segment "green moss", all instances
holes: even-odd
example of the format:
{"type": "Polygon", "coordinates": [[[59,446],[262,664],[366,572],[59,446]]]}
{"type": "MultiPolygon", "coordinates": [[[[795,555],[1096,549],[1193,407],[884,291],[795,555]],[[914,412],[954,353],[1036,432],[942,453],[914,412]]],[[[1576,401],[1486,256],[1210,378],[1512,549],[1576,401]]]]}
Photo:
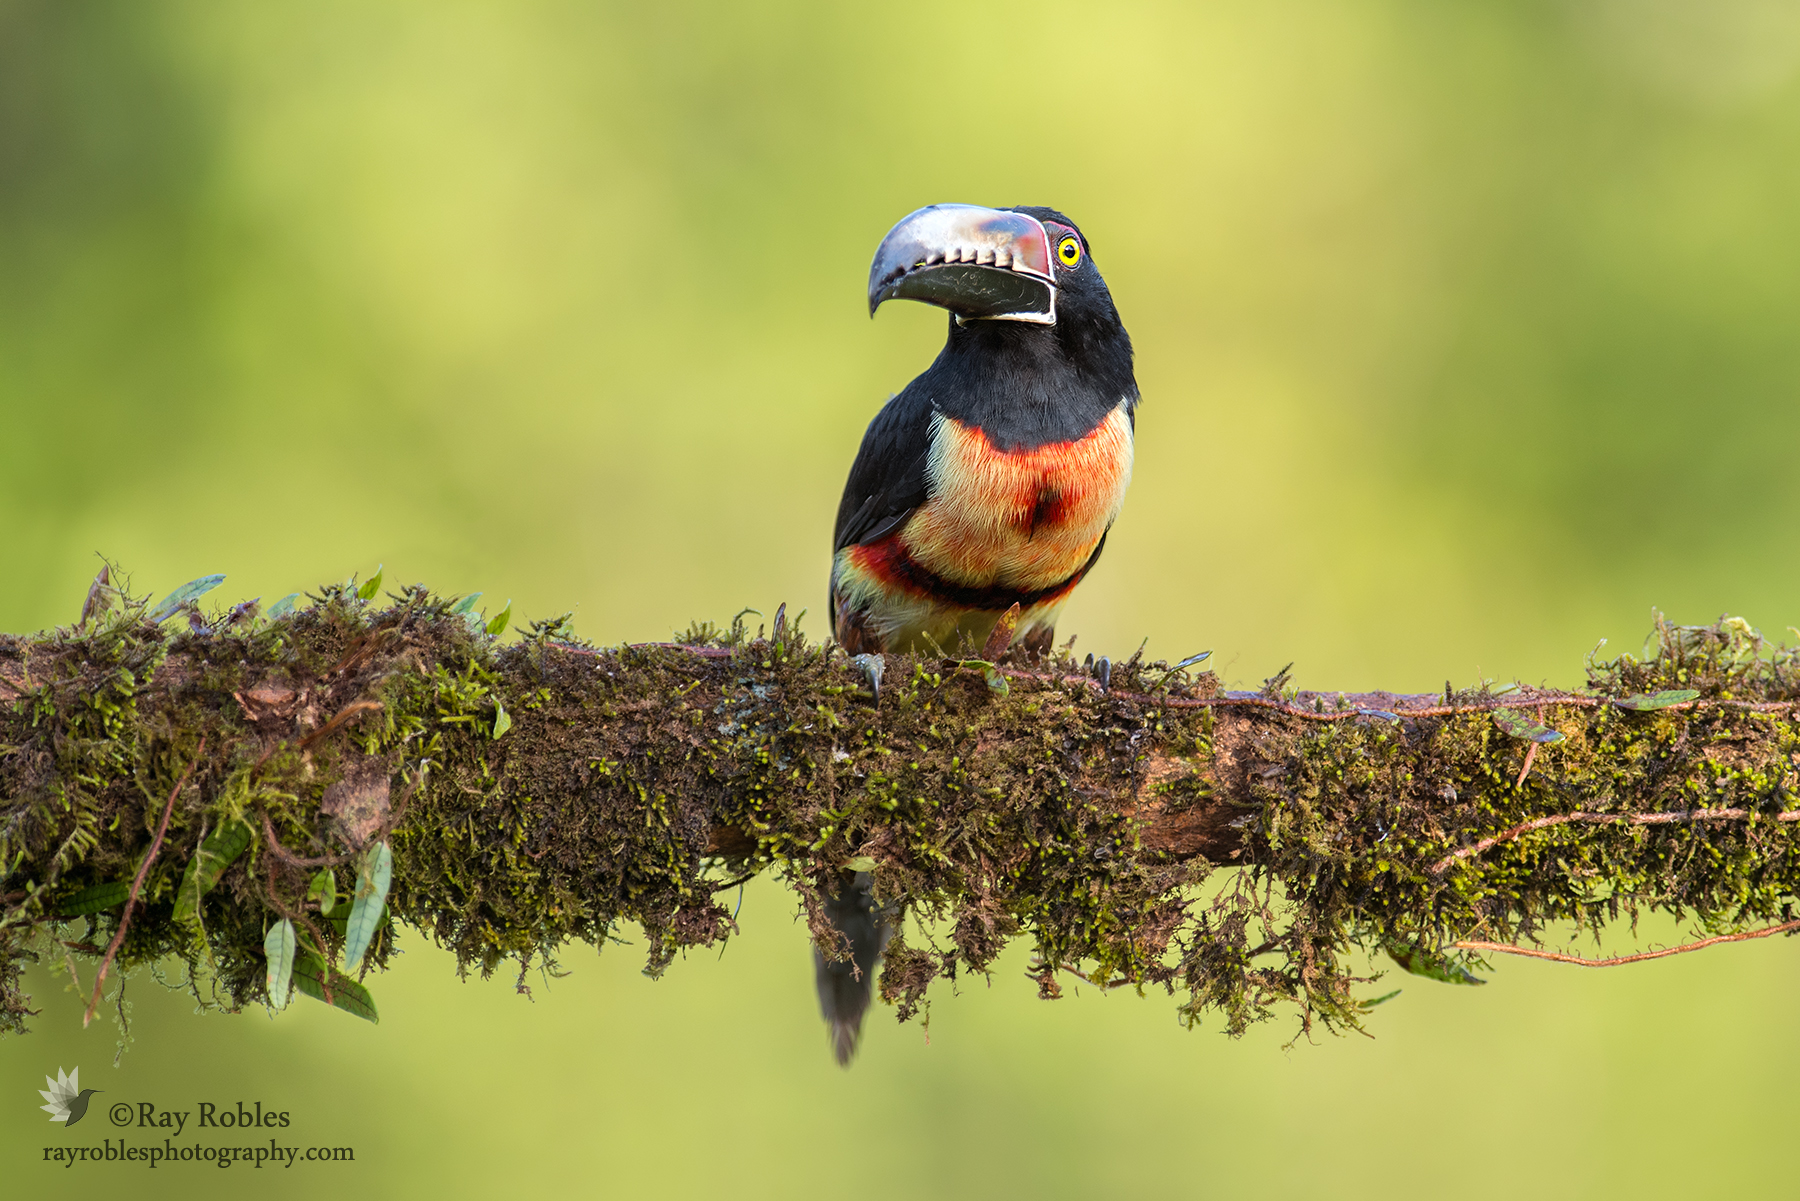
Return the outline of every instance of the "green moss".
{"type": "MultiPolygon", "coordinates": [[[[934,981],[986,970],[1011,938],[1030,938],[1044,996],[1070,971],[1100,986],[1167,987],[1194,1023],[1216,1013],[1232,1033],[1288,1004],[1331,1027],[1357,1026],[1360,954],[1399,946],[1449,980],[1468,964],[1441,949],[1460,938],[1530,939],[1552,922],[1591,928],[1660,908],[1717,932],[1788,915],[1800,869],[1790,844],[1800,733],[1792,710],[1749,707],[1800,696],[1793,652],[1768,648],[1741,622],[1698,630],[1665,627],[1645,657],[1592,665],[1588,694],[1506,697],[1565,738],[1540,746],[1521,786],[1527,743],[1496,726],[1492,693],[1462,692],[1437,716],[1329,715],[1332,699],[1293,692],[1283,675],[1264,691],[1286,709],[1219,697],[1214,678],[1127,660],[1106,692],[1072,663],[1009,666],[1009,688],[996,691],[978,663],[889,657],[878,708],[852,665],[778,616],[771,631],[693,626],[678,644],[600,649],[577,642],[564,618],[503,645],[449,599],[412,587],[382,606],[339,586],[274,621],[240,609],[157,624],[126,596],[79,628],[0,640],[1,720],[0,1022],[24,1028],[18,966],[59,941],[90,957],[117,930],[118,909],[58,920],[65,898],[133,875],[177,779],[193,764],[120,953],[120,967],[177,957],[202,1001],[234,1008],[264,1000],[263,935],[287,914],[334,956],[344,936],[306,892],[320,863],[347,865],[365,839],[388,837],[396,859],[389,914],[453,950],[465,971],[552,965],[572,941],[602,947],[635,923],[647,934],[647,973],[658,975],[688,948],[716,945],[736,928],[717,895],[758,870],[782,874],[821,929],[818,888],[853,860],[871,860],[878,892],[909,924],[890,949],[880,989],[905,1017],[923,1006],[934,981]],[[204,837],[235,821],[252,835],[187,921],[176,915],[177,890],[204,837]],[[1236,842],[1225,868],[1146,837],[1146,817],[1218,814],[1236,842]],[[1465,854],[1479,840],[1545,815],[1655,813],[1696,807],[1746,809],[1745,819],[1642,826],[1596,820],[1559,824],[1465,854]],[[1695,704],[1633,712],[1596,701],[1681,687],[1700,691],[1695,704]],[[1232,771],[1214,761],[1229,734],[1232,771]]],[[[398,937],[393,924],[376,937],[369,962],[379,970],[398,937]]]]}
{"type": "Polygon", "coordinates": [[[1255,876],[1280,885],[1287,908],[1287,969],[1266,982],[1272,994],[1291,996],[1333,1023],[1355,1024],[1345,953],[1395,943],[1443,946],[1460,939],[1508,942],[1535,938],[1551,923],[1568,923],[1597,934],[1610,923],[1651,910],[1667,911],[1710,934],[1790,918],[1800,870],[1790,824],[1775,817],[1795,804],[1800,727],[1790,702],[1800,698],[1800,673],[1793,650],[1768,648],[1744,622],[1732,620],[1705,629],[1658,625],[1656,648],[1645,656],[1591,666],[1588,695],[1547,703],[1538,712],[1565,740],[1539,750],[1522,784],[1517,781],[1530,743],[1504,735],[1492,719],[1493,696],[1479,691],[1450,698],[1471,712],[1401,722],[1363,721],[1272,729],[1256,743],[1257,760],[1273,771],[1250,774],[1261,809],[1247,848],[1255,876]],[[1676,687],[1697,689],[1701,698],[1690,707],[1640,712],[1596,702],[1676,687]],[[1596,816],[1525,833],[1437,870],[1448,855],[1526,822],[1574,812],[1596,816]],[[1743,809],[1744,819],[1633,825],[1613,818],[1695,809],[1743,809]]]}

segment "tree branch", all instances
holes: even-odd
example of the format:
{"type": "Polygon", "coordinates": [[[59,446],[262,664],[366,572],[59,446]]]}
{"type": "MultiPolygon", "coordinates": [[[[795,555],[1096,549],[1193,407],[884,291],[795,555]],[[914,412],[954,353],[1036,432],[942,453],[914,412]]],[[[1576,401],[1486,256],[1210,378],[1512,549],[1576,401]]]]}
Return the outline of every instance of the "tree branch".
{"type": "MultiPolygon", "coordinates": [[[[165,625],[109,587],[93,592],[78,626],[0,643],[0,1020],[23,1028],[19,970],[63,923],[86,922],[85,947],[108,931],[125,966],[167,955],[207,962],[228,1006],[263,1000],[262,936],[271,921],[299,915],[330,954],[341,953],[343,913],[290,911],[312,873],[387,838],[395,854],[390,915],[454,950],[465,969],[551,961],[570,940],[601,946],[626,922],[646,930],[651,974],[737,928],[714,894],[771,867],[789,881],[817,926],[820,882],[851,865],[873,872],[880,897],[909,922],[888,950],[880,990],[907,1017],[937,979],[986,969],[1010,938],[1031,938],[1044,996],[1065,970],[1102,985],[1165,986],[1190,1022],[1215,1011],[1232,1032],[1291,1002],[1305,1024],[1356,1027],[1359,952],[1385,951],[1413,972],[1465,980],[1469,953],[1514,951],[1556,922],[1587,931],[1648,909],[1694,919],[1715,943],[1790,931],[1800,866],[1793,835],[1800,808],[1800,663],[1735,619],[1699,629],[1659,624],[1654,654],[1593,665],[1583,691],[1448,689],[1442,696],[1295,692],[1282,674],[1257,693],[1223,691],[1212,674],[1132,660],[1099,670],[990,645],[984,659],[886,656],[878,705],[857,665],[778,620],[770,631],[697,627],[676,643],[600,648],[579,642],[565,621],[540,623],[504,646],[451,601],[413,587],[379,607],[346,588],[326,588],[304,609],[269,620],[245,605],[212,618],[187,603],[165,625]],[[102,904],[137,868],[142,903],[133,919],[102,904]],[[176,891],[192,868],[205,895],[194,920],[176,916],[176,891]],[[162,823],[146,797],[175,796],[162,823]]],[[[389,925],[370,950],[378,968],[394,944],[389,925]]]]}

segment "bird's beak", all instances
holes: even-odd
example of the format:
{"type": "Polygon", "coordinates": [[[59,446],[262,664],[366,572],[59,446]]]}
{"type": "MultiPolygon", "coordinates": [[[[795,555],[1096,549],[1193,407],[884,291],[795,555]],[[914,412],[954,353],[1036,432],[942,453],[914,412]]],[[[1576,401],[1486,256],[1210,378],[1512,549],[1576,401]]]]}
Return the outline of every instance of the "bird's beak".
{"type": "Polygon", "coordinates": [[[916,299],[948,309],[961,321],[988,319],[1054,324],[1056,290],[1051,270],[1050,236],[1040,222],[1028,215],[971,205],[939,204],[917,210],[894,226],[879,245],[869,273],[869,301],[871,316],[886,299],[916,299]]]}

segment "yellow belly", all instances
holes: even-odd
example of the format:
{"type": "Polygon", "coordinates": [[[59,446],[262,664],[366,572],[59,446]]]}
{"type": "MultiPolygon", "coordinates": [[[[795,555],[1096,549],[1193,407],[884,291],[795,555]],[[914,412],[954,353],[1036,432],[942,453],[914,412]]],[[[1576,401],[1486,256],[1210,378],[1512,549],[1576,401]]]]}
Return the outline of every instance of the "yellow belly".
{"type": "Polygon", "coordinates": [[[912,558],[935,574],[962,585],[1011,587],[1028,592],[1050,587],[1081,568],[1118,515],[1130,480],[1133,447],[1130,417],[1121,405],[1084,438],[1011,453],[994,447],[983,432],[938,415],[927,468],[930,499],[901,530],[901,538],[912,558]]]}
{"type": "Polygon", "coordinates": [[[889,650],[927,649],[930,642],[952,653],[962,643],[982,644],[998,616],[1016,601],[1022,605],[1019,638],[1053,628],[1062,607],[1121,508],[1132,467],[1132,419],[1122,404],[1084,438],[1016,452],[997,449],[982,431],[941,415],[936,418],[927,470],[929,499],[897,533],[870,545],[844,548],[834,564],[834,587],[841,613],[853,613],[889,650]]]}

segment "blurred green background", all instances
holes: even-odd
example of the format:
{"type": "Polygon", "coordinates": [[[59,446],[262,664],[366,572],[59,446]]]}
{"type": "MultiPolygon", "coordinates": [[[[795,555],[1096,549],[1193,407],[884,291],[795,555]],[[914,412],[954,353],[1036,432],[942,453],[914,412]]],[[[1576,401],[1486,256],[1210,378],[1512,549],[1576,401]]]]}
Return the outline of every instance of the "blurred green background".
{"type": "MultiPolygon", "coordinates": [[[[0,630],[71,621],[104,552],[150,593],[220,570],[228,597],[275,596],[360,572],[513,602],[527,619],[571,610],[589,638],[643,640],[750,605],[822,606],[831,517],[862,426],[941,344],[943,314],[917,305],[864,312],[867,259],[893,220],[929,201],[1056,204],[1083,223],[1137,345],[1143,397],[1135,487],[1103,561],[1064,618],[1083,650],[1176,656],[1209,646],[1228,681],[1253,686],[1292,659],[1305,686],[1431,689],[1488,676],[1575,685],[1588,648],[1637,649],[1654,604],[1684,623],[1740,612],[1775,636],[1800,617],[1800,8],[1773,0],[1524,0],[1061,4],[72,3],[0,2],[0,630]]],[[[134,979],[136,1045],[114,1069],[112,1029],[83,1030],[65,978],[36,971],[36,1032],[0,1043],[0,1177],[91,1195],[187,1195],[208,1169],[52,1168],[39,1149],[75,1141],[35,1109],[42,1075],[77,1064],[102,1101],[259,1100],[294,1113],[293,1141],[355,1145],[357,1163],[228,1178],[281,1197],[346,1183],[391,1194],[772,1197],[980,1195],[1692,1196],[1791,1188],[1785,1112],[1800,1039],[1786,1014],[1800,978],[1794,947],[1764,942],[1604,974],[1509,961],[1482,990],[1411,980],[1362,1037],[1297,1044],[1271,1025],[1238,1042],[1178,1028],[1168,998],[1082,995],[1041,1004],[1015,951],[992,979],[937,996],[928,1033],[877,1011],[853,1072],[831,1063],[790,898],[762,881],[744,899],[742,938],[645,981],[639,947],[570,950],[567,979],[457,983],[450,958],[411,935],[400,967],[375,981],[380,1028],[301,999],[286,1015],[189,1016],[190,1002],[134,979]]]]}

